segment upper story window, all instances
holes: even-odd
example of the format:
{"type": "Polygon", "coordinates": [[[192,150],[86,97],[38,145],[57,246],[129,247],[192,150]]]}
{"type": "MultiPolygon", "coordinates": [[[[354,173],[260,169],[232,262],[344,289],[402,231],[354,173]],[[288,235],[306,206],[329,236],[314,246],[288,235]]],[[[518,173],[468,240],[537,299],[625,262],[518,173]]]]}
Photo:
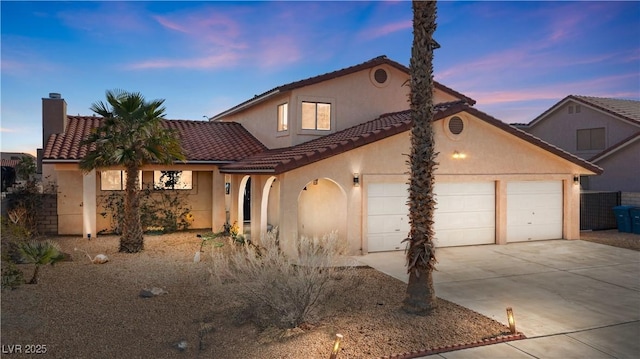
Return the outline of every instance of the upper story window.
{"type": "Polygon", "coordinates": [[[192,189],[193,185],[192,176],[192,171],[154,171],[154,189],[178,189],[187,190],[192,189]]]}
{"type": "Polygon", "coordinates": [[[311,102],[302,102],[302,130],[331,130],[331,103],[311,102]]]}
{"type": "Polygon", "coordinates": [[[581,129],[577,130],[577,151],[596,150],[603,150],[605,147],[605,128],[593,128],[591,129],[581,129]]]}
{"type": "MultiPolygon", "coordinates": [[[[126,172],[119,170],[107,170],[105,171],[101,171],[101,190],[105,191],[114,190],[118,191],[126,189],[126,172]]],[[[142,173],[140,170],[138,177],[139,189],[143,188],[141,179],[142,173]]]]}
{"type": "Polygon", "coordinates": [[[288,105],[289,104],[286,103],[279,105],[277,109],[277,131],[280,132],[287,131],[288,129],[288,105]]]}

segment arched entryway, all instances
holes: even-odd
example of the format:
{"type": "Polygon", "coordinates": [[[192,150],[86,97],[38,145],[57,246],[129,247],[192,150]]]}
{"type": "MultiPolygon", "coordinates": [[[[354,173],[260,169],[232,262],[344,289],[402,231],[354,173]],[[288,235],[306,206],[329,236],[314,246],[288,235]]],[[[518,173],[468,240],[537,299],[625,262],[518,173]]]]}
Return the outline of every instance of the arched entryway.
{"type": "Polygon", "coordinates": [[[311,181],[300,191],[298,199],[298,232],[300,236],[316,237],[320,237],[333,231],[337,231],[340,238],[346,238],[347,222],[347,199],[346,194],[339,184],[332,180],[327,178],[320,178],[311,181]]]}
{"type": "Polygon", "coordinates": [[[268,178],[263,188],[260,218],[260,231],[262,235],[280,225],[279,216],[280,182],[273,176],[268,178]]]}
{"type": "Polygon", "coordinates": [[[242,178],[240,182],[238,196],[238,214],[237,212],[238,224],[240,233],[246,236],[250,234],[250,224],[251,219],[250,215],[251,211],[251,177],[247,175],[242,178]]]}

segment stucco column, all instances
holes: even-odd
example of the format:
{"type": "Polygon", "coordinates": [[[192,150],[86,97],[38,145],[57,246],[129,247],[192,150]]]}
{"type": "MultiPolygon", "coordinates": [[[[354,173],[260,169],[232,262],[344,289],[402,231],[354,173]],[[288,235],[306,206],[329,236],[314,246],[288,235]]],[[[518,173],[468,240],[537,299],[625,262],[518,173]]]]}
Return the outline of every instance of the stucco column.
{"type": "Polygon", "coordinates": [[[563,238],[571,240],[576,239],[580,239],[580,187],[579,183],[573,183],[573,175],[571,178],[567,180],[563,180],[563,205],[564,209],[563,218],[563,238]]]}
{"type": "Polygon", "coordinates": [[[212,203],[211,216],[212,231],[214,232],[220,231],[226,220],[226,201],[227,203],[225,192],[225,175],[220,173],[217,168],[212,171],[212,178],[211,199],[212,203]]]}
{"type": "Polygon", "coordinates": [[[96,171],[93,170],[83,175],[83,200],[82,204],[83,226],[83,237],[86,238],[90,233],[92,237],[97,237],[96,228],[96,201],[97,203],[96,194],[96,188],[97,184],[96,177],[96,171]]]}
{"type": "Polygon", "coordinates": [[[260,243],[262,236],[266,233],[262,233],[261,226],[261,209],[263,198],[263,189],[265,181],[264,182],[265,176],[259,175],[253,175],[251,182],[251,203],[250,201],[251,209],[250,208],[251,217],[250,232],[252,242],[260,243]]]}
{"type": "Polygon", "coordinates": [[[496,214],[495,222],[495,226],[496,244],[507,244],[507,182],[502,180],[497,180],[495,183],[495,216],[496,214]]]}
{"type": "Polygon", "coordinates": [[[281,248],[287,255],[294,256],[296,255],[295,247],[298,237],[298,202],[299,190],[297,185],[285,174],[280,185],[280,206],[279,210],[280,214],[280,219],[279,240],[281,248]]]}

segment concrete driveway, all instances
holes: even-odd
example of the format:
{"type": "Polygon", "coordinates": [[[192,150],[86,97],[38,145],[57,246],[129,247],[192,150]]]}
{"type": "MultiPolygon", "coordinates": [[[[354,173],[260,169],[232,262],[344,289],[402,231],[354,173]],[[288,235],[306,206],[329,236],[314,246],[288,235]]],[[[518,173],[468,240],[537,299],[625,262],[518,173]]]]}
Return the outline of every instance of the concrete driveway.
{"type": "MultiPolygon", "coordinates": [[[[441,248],[437,252],[437,270],[434,274],[436,296],[461,305],[506,324],[506,307],[513,307],[517,327],[528,339],[433,355],[429,358],[640,358],[640,252],[584,241],[553,240],[512,244],[441,248]]],[[[355,258],[361,262],[406,282],[407,278],[403,251],[370,254],[355,258]]]]}

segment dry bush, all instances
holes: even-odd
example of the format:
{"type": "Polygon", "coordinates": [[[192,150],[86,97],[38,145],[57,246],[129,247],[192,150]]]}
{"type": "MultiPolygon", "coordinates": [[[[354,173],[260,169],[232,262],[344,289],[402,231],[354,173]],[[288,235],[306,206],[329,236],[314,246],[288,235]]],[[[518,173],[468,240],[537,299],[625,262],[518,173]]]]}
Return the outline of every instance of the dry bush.
{"type": "Polygon", "coordinates": [[[220,252],[214,252],[212,273],[218,285],[235,283],[239,289],[238,298],[245,301],[244,316],[250,318],[260,327],[294,328],[305,322],[312,322],[317,319],[318,311],[324,302],[335,291],[336,281],[350,280],[355,278],[353,267],[341,265],[345,260],[345,247],[339,242],[335,231],[321,238],[313,238],[301,237],[297,242],[295,256],[288,256],[279,249],[276,228],[262,240],[260,247],[250,244],[246,244],[226,255],[220,252]]]}

